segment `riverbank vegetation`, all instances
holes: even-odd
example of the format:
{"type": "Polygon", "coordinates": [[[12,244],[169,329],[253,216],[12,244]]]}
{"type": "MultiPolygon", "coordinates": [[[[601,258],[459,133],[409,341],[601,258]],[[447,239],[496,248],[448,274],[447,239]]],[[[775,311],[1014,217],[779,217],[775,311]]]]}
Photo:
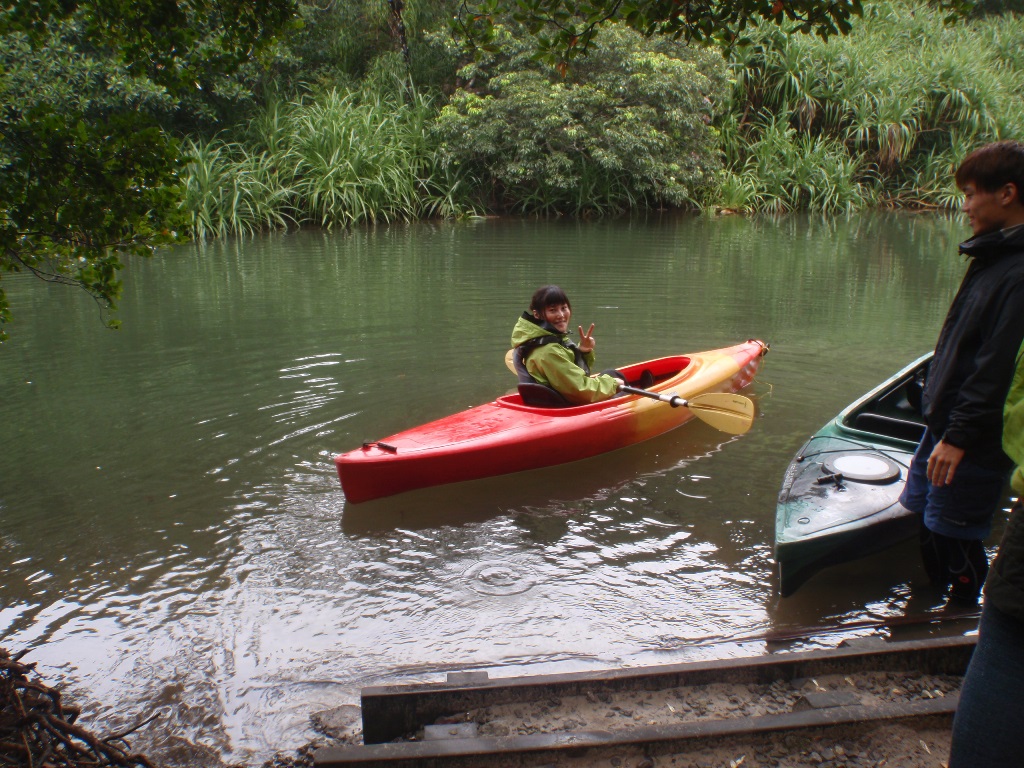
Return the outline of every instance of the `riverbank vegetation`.
{"type": "Polygon", "coordinates": [[[7,766],[48,766],[52,768],[154,768],[154,764],[144,755],[133,751],[126,739],[129,734],[156,719],[155,714],[128,731],[118,734],[100,735],[76,722],[81,714],[81,708],[68,703],[60,690],[46,685],[39,677],[35,663],[27,663],[20,660],[28,653],[27,649],[13,655],[5,648],[0,648],[0,764],[7,766]]]}
{"type": "Polygon", "coordinates": [[[925,4],[896,1],[866,5],[863,19],[849,36],[828,41],[789,34],[765,24],[754,29],[751,45],[735,49],[729,61],[735,80],[731,104],[720,124],[726,167],[716,205],[745,210],[786,211],[803,209],[833,211],[878,206],[953,208],[960,202],[951,174],[968,150],[979,144],[1002,138],[1024,139],[1024,106],[1019,96],[1024,88],[1024,28],[1019,15],[987,15],[950,26],[938,10],[925,4]]]}
{"type": "MultiPolygon", "coordinates": [[[[529,45],[505,29],[497,52],[465,66],[459,73],[464,84],[446,100],[411,85],[396,54],[383,55],[358,87],[333,87],[268,107],[249,122],[238,139],[188,143],[185,205],[197,237],[239,234],[303,223],[326,227],[432,216],[457,216],[498,212],[584,215],[691,204],[709,192],[720,168],[713,118],[728,94],[727,70],[719,51],[644,36],[622,26],[607,29],[591,53],[564,74],[531,58],[529,45]]],[[[456,42],[444,41],[452,59],[459,54],[456,42]]]]}
{"type": "Polygon", "coordinates": [[[943,10],[913,0],[889,0],[868,5],[850,35],[824,38],[795,34],[786,26],[763,20],[748,27],[746,44],[727,49],[643,36],[622,24],[605,25],[585,56],[554,64],[536,58],[524,30],[511,22],[493,27],[493,46],[472,61],[442,27],[422,33],[406,58],[361,47],[361,65],[343,76],[338,71],[286,102],[276,101],[262,108],[235,137],[188,142],[185,204],[196,236],[221,236],[296,225],[343,226],[364,222],[491,213],[597,215],[641,209],[689,208],[774,213],[801,210],[841,212],[881,206],[950,209],[960,204],[951,173],[968,149],[989,140],[1024,137],[1024,27],[1015,13],[988,13],[950,25],[943,10]],[[407,68],[425,50],[431,67],[407,68]]]}
{"type": "Polygon", "coordinates": [[[474,206],[491,211],[581,215],[620,213],[627,210],[691,205],[709,192],[720,167],[714,121],[728,93],[727,71],[719,50],[682,44],[662,37],[647,38],[622,24],[605,27],[588,55],[561,69],[533,60],[527,42],[512,28],[497,29],[497,53],[487,55],[461,69],[461,77],[474,85],[458,89],[438,115],[431,130],[444,166],[470,176],[474,206]]]}

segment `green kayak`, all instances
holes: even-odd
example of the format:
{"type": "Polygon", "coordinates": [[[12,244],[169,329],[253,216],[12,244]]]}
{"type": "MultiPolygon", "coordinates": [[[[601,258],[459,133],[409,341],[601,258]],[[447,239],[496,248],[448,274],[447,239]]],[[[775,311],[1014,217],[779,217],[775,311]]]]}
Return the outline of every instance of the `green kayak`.
{"type": "Polygon", "coordinates": [[[787,468],[778,499],[774,553],[778,571],[780,595],[788,596],[823,568],[866,556],[916,534],[918,519],[897,501],[905,485],[908,466],[925,427],[920,411],[921,383],[932,353],[919,358],[848,407],[819,430],[800,449],[787,468]]]}

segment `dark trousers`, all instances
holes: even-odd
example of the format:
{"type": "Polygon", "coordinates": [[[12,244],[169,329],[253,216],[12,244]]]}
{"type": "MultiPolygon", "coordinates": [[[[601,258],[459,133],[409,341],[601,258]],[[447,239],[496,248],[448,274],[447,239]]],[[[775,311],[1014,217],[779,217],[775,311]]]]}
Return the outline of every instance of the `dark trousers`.
{"type": "Polygon", "coordinates": [[[1024,690],[1024,623],[985,602],[979,626],[979,638],[965,677],[954,722],[949,768],[1020,768],[1024,763],[1024,704],[1021,697],[1024,690]]]}
{"type": "Polygon", "coordinates": [[[950,596],[957,600],[972,602],[979,597],[988,569],[988,561],[983,542],[990,532],[993,518],[1002,500],[1009,472],[964,460],[957,467],[952,483],[941,487],[933,485],[927,479],[927,461],[939,439],[929,429],[922,439],[910,465],[906,485],[899,500],[903,505],[921,516],[922,525],[920,539],[922,560],[932,583],[943,588],[951,587],[950,596]]]}

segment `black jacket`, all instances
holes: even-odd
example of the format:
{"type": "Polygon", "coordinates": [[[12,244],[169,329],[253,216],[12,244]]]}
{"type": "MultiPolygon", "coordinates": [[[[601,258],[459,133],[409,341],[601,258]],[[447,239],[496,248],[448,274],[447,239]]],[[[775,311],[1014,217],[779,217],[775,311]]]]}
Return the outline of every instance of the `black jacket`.
{"type": "Polygon", "coordinates": [[[965,460],[1007,470],[1013,465],[1001,448],[1003,404],[1014,372],[1016,354],[1024,337],[1024,231],[1023,227],[985,234],[962,243],[959,251],[972,259],[945,319],[928,372],[923,398],[923,412],[930,431],[947,443],[965,449],[965,460]]]}

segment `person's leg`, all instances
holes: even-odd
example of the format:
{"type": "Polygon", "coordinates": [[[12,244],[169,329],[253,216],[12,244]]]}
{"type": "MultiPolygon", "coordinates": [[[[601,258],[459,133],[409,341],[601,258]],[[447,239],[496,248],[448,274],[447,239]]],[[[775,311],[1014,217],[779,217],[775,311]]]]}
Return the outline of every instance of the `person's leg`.
{"type": "Polygon", "coordinates": [[[899,500],[904,507],[920,515],[924,515],[929,485],[927,478],[927,462],[936,442],[930,432],[926,432],[918,446],[908,468],[906,482],[899,500]]]}
{"type": "Polygon", "coordinates": [[[987,555],[982,541],[974,539],[947,539],[946,544],[948,571],[951,577],[952,586],[950,590],[950,598],[963,602],[976,603],[980,595],[989,567],[987,555]]]}
{"type": "Polygon", "coordinates": [[[628,384],[642,388],[650,388],[655,382],[654,376],[650,370],[645,369],[642,373],[639,379],[634,382],[630,382],[622,372],[616,369],[605,369],[600,373],[612,376],[628,384]]]}
{"type": "Polygon", "coordinates": [[[1024,623],[986,603],[983,609],[979,629],[979,639],[964,679],[953,727],[949,768],[1019,768],[1024,762],[1024,710],[1020,702],[1020,693],[1024,688],[1024,623]]]}
{"type": "Polygon", "coordinates": [[[925,510],[925,523],[929,530],[954,539],[983,541],[990,533],[993,517],[1003,502],[1009,476],[1009,470],[995,469],[964,460],[958,465],[952,483],[941,487],[929,485],[925,510]]]}
{"type": "MultiPolygon", "coordinates": [[[[616,369],[606,369],[600,372],[604,375],[612,376],[626,384],[630,384],[625,376],[625,375],[616,369]]],[[[628,393],[620,391],[613,395],[614,398],[627,397],[628,393]]]]}
{"type": "Polygon", "coordinates": [[[904,507],[917,514],[919,522],[919,549],[924,568],[931,584],[942,589],[949,585],[951,578],[948,567],[946,548],[941,540],[925,525],[924,520],[930,485],[926,476],[927,461],[935,445],[935,438],[927,431],[914,454],[908,470],[906,483],[899,500],[904,507]]]}
{"type": "Polygon", "coordinates": [[[931,584],[943,590],[948,587],[952,579],[949,566],[948,551],[944,538],[928,529],[923,522],[923,516],[921,514],[919,532],[919,549],[925,570],[931,584]]]}
{"type": "Polygon", "coordinates": [[[922,485],[926,488],[923,515],[923,529],[920,536],[921,556],[931,582],[942,589],[952,583],[951,597],[959,601],[977,601],[988,570],[988,562],[983,542],[990,532],[992,520],[1003,499],[1008,473],[965,461],[960,463],[950,484],[940,487],[930,484],[926,477],[921,478],[921,466],[926,464],[927,457],[920,448],[914,458],[904,495],[909,500],[902,503],[921,505],[920,492],[922,485]]]}

